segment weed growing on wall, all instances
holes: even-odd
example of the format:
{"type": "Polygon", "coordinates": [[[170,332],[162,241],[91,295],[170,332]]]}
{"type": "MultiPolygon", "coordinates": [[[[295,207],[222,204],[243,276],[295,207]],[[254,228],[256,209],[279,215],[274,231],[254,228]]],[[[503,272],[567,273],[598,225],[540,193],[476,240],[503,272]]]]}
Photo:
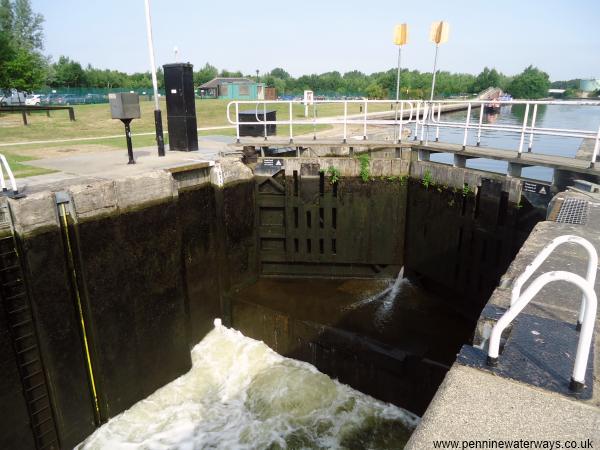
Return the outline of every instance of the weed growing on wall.
{"type": "Polygon", "coordinates": [[[330,184],[334,185],[335,184],[339,181],[341,175],[339,170],[335,167],[333,166],[329,166],[326,172],[328,175],[330,184]]]}
{"type": "Polygon", "coordinates": [[[361,178],[363,182],[365,182],[369,181],[370,177],[370,159],[368,154],[362,154],[358,156],[358,158],[360,166],[360,178],[361,178]]]}
{"type": "Polygon", "coordinates": [[[431,172],[427,170],[427,171],[424,172],[422,180],[422,184],[427,190],[430,186],[434,186],[433,179],[431,172]]]}

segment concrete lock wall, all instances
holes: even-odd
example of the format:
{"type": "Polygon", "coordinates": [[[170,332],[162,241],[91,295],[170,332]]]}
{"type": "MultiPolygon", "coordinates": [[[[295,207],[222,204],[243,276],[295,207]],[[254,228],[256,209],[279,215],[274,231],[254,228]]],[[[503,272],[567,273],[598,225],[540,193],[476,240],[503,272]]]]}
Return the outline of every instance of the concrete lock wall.
{"type": "Polygon", "coordinates": [[[533,207],[522,196],[522,180],[497,174],[421,161],[411,163],[411,180],[409,184],[405,260],[405,267],[426,281],[429,288],[445,293],[455,299],[458,308],[462,308],[471,317],[476,318],[506,269],[536,223],[545,218],[545,210],[533,207]]]}
{"type": "MultiPolygon", "coordinates": [[[[99,423],[109,419],[191,368],[190,349],[211,328],[214,317],[228,317],[221,295],[235,285],[255,278],[254,189],[251,171],[237,161],[223,161],[222,167],[226,173],[223,187],[210,182],[209,168],[179,173],[156,172],[124,179],[71,187],[64,193],[43,192],[10,202],[28,293],[31,300],[36,330],[44,365],[45,382],[49,390],[54,423],[61,448],[71,448],[91,433],[99,423]],[[77,303],[82,309],[89,354],[88,364],[77,303]]],[[[0,350],[7,354],[5,386],[0,389],[0,398],[7,401],[15,411],[15,420],[2,421],[0,432],[2,447],[34,448],[31,427],[23,403],[23,381],[10,362],[9,336],[4,325],[0,330],[0,350]]]]}
{"type": "MultiPolygon", "coordinates": [[[[70,448],[91,433],[98,425],[190,369],[190,348],[205,336],[217,316],[284,353],[311,362],[328,374],[351,373],[345,382],[421,413],[445,373],[445,369],[374,345],[361,346],[364,362],[355,353],[357,338],[312,323],[300,322],[272,310],[234,301],[236,289],[255,282],[259,276],[395,277],[403,265],[429,287],[445,293],[471,316],[487,297],[538,217],[521,202],[521,182],[514,178],[405,159],[372,159],[368,164],[369,181],[360,180],[360,162],[353,158],[286,158],[286,169],[272,177],[254,177],[251,170],[236,159],[223,159],[218,169],[193,167],[71,187],[64,193],[43,192],[10,202],[28,292],[31,302],[55,424],[61,448],[70,448]],[[79,303],[88,340],[88,359],[80,324],[79,303]],[[335,167],[341,179],[333,184],[328,168],[335,167]],[[430,393],[425,396],[414,395],[414,385],[430,393]],[[377,382],[365,382],[377,374],[377,382]]],[[[2,422],[0,434],[8,444],[28,437],[22,401],[14,393],[20,379],[10,363],[9,335],[0,327],[0,350],[6,354],[6,381],[0,395],[14,406],[15,420],[2,422]]]]}

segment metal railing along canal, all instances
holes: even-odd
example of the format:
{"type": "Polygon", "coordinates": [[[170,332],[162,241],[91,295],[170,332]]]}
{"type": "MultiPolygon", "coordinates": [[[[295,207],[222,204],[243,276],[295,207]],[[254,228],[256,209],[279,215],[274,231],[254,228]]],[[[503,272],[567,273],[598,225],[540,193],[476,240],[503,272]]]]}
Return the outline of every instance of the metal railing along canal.
{"type": "Polygon", "coordinates": [[[554,136],[571,138],[590,139],[595,142],[590,160],[590,167],[596,166],[600,149],[600,124],[594,129],[545,127],[539,124],[538,115],[541,106],[558,105],[565,107],[600,108],[600,101],[541,101],[527,100],[493,101],[494,105],[500,108],[507,106],[521,106],[524,110],[522,122],[518,124],[484,123],[484,109],[490,105],[491,100],[441,100],[432,102],[421,100],[402,100],[398,101],[361,99],[363,100],[314,100],[311,104],[313,112],[306,117],[294,117],[294,106],[304,107],[304,100],[274,101],[231,101],[227,107],[227,119],[236,129],[237,142],[240,142],[240,126],[257,125],[264,127],[264,141],[269,141],[268,125],[284,126],[290,144],[294,143],[294,127],[310,125],[313,127],[313,140],[317,140],[317,125],[337,125],[342,127],[342,144],[348,143],[350,126],[359,126],[361,135],[353,136],[359,145],[359,140],[368,141],[368,127],[388,127],[397,138],[395,143],[401,143],[403,128],[409,126],[413,129],[413,140],[420,140],[422,144],[429,144],[430,136],[432,140],[438,141],[440,129],[455,129],[462,130],[462,145],[465,150],[470,137],[476,139],[476,147],[481,145],[482,131],[518,135],[517,157],[520,157],[526,147],[528,152],[532,152],[535,136],[554,136]],[[239,121],[239,112],[242,107],[252,107],[256,112],[255,121],[239,121]],[[444,120],[442,113],[466,109],[466,117],[461,120],[444,120]],[[285,120],[266,120],[267,107],[274,108],[288,116],[285,120]],[[318,111],[329,108],[334,107],[340,111],[338,115],[321,116],[318,111]],[[471,114],[474,109],[479,109],[478,120],[472,120],[471,114]],[[349,112],[350,107],[362,109],[359,113],[349,112]],[[261,118],[261,110],[265,113],[261,118]]]}

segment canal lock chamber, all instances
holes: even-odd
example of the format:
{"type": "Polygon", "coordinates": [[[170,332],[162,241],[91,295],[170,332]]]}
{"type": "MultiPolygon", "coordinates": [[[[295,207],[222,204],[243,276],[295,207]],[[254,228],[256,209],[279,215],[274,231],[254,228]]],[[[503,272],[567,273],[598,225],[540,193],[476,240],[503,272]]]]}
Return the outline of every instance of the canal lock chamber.
{"type": "Polygon", "coordinates": [[[364,393],[422,416],[462,345],[470,342],[482,307],[536,222],[545,218],[545,209],[532,206],[522,195],[520,179],[411,159],[407,152],[403,158],[359,160],[352,158],[285,158],[282,170],[264,176],[254,172],[235,158],[222,160],[219,169],[193,167],[71,187],[59,192],[45,191],[4,203],[6,244],[2,262],[2,343],[4,378],[1,401],[15,413],[3,423],[2,448],[72,448],[104,423],[191,369],[190,350],[213,329],[216,317],[248,337],[260,340],[283,356],[310,363],[325,374],[364,393]],[[16,318],[11,302],[18,293],[23,301],[16,318]]]}

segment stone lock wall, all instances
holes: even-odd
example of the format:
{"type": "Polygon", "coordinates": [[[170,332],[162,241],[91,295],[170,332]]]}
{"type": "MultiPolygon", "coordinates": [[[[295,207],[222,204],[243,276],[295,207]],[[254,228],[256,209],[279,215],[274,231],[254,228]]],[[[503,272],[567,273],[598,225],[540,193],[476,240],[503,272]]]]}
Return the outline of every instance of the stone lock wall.
{"type": "MultiPolygon", "coordinates": [[[[65,193],[44,192],[9,201],[44,366],[44,377],[50,393],[54,423],[61,448],[71,448],[91,433],[96,427],[191,368],[190,350],[209,330],[215,317],[228,317],[222,295],[238,283],[244,283],[256,278],[254,219],[254,184],[251,171],[236,160],[224,160],[220,168],[225,175],[218,185],[211,182],[210,168],[173,173],[157,172],[124,179],[70,187],[65,193]],[[84,318],[89,360],[84,343],[78,304],[84,318]],[[97,410],[92,387],[92,378],[97,397],[97,410]]],[[[7,421],[0,428],[0,442],[5,449],[17,442],[33,444],[30,426],[16,428],[7,421]]],[[[0,398],[5,398],[5,393],[22,391],[18,377],[11,376],[12,382],[0,386],[0,398]]],[[[11,397],[14,411],[23,411],[21,394],[11,397]]],[[[17,423],[29,423],[28,417],[22,413],[17,423]]]]}

